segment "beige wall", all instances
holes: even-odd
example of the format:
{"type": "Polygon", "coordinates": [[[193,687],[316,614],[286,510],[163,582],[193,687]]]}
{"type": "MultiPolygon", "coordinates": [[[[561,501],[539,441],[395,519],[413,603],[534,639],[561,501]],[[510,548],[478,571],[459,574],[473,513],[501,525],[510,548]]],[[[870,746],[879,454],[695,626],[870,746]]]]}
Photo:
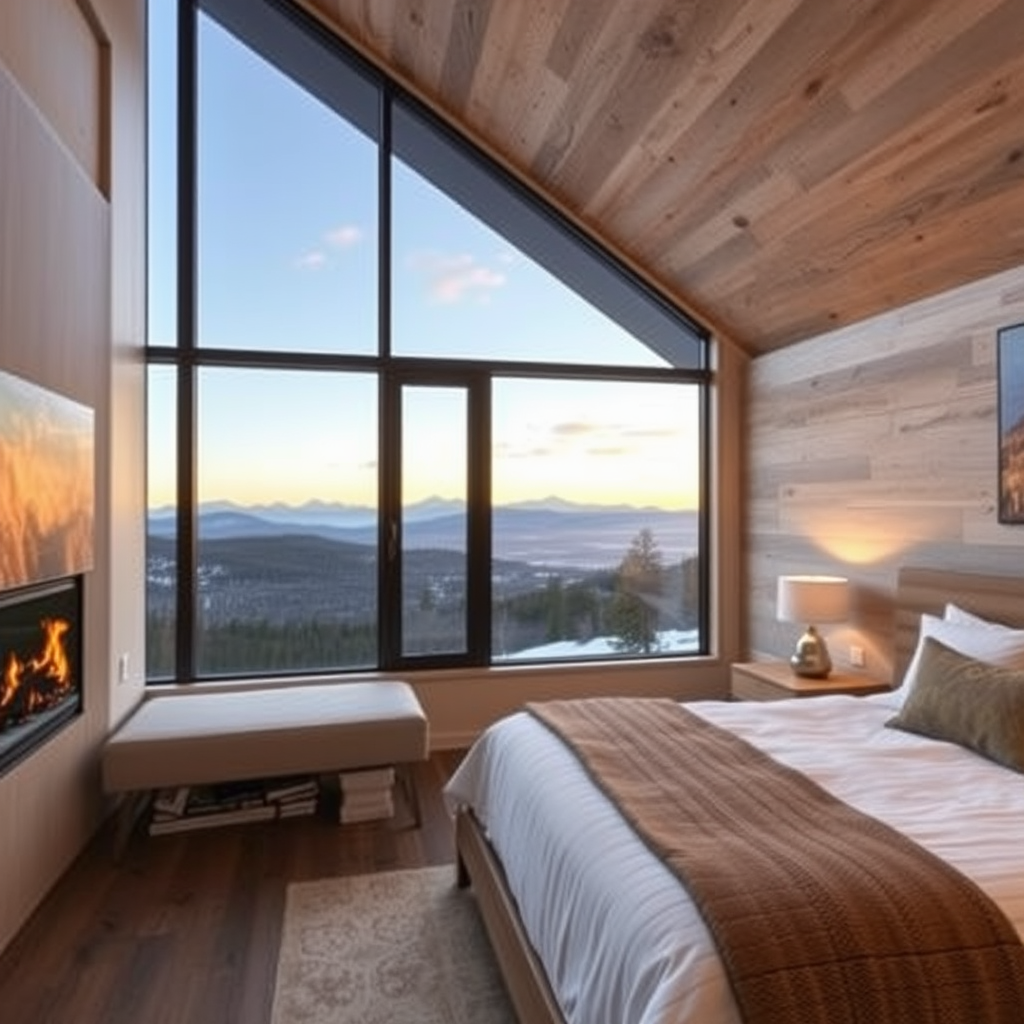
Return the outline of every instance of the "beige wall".
{"type": "Polygon", "coordinates": [[[751,590],[750,635],[754,654],[788,655],[800,630],[774,622],[774,587],[779,573],[820,572],[847,574],[854,584],[853,621],[827,630],[834,661],[845,662],[851,642],[866,647],[869,670],[888,679],[891,668],[892,599],[898,567],[911,565],[1024,575],[1024,527],[997,524],[997,426],[996,331],[1024,320],[1024,267],[753,361],[749,385],[748,511],[747,544],[751,590]]]}
{"type": "Polygon", "coordinates": [[[141,466],[138,443],[121,435],[140,436],[141,390],[138,360],[143,308],[142,188],[142,0],[42,0],[0,6],[0,367],[95,409],[97,506],[94,568],[85,577],[83,654],[84,713],[37,753],[0,778],[0,949],[5,945],[94,832],[104,812],[98,781],[98,750],[115,710],[129,698],[130,682],[119,700],[112,700],[112,649],[136,651],[141,665],[143,637],[131,608],[141,593],[141,577],[122,589],[126,570],[136,568],[122,546],[141,531],[141,466]],[[110,595],[118,593],[118,608],[130,609],[122,625],[110,595]],[[120,348],[116,373],[112,338],[120,348]],[[130,482],[112,487],[113,477],[130,482]]]}

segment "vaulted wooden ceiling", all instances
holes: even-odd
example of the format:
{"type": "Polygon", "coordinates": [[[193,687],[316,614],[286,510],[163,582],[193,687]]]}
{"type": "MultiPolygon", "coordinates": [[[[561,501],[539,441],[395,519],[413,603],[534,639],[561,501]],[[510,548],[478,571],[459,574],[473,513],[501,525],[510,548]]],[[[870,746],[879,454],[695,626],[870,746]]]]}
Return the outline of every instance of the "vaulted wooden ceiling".
{"type": "Polygon", "coordinates": [[[1024,2],[1018,0],[374,0],[296,0],[602,239],[683,305],[757,355],[1024,262],[1024,2]]]}

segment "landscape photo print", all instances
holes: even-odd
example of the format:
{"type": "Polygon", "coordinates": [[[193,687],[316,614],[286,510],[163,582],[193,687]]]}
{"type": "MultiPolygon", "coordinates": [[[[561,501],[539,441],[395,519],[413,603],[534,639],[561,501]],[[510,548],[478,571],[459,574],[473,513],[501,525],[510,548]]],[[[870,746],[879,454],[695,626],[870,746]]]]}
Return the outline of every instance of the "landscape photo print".
{"type": "Polygon", "coordinates": [[[94,472],[94,411],[61,395],[0,370],[0,590],[77,574],[93,567],[94,472]]]}
{"type": "Polygon", "coordinates": [[[998,517],[1002,524],[1024,523],[1024,323],[1000,329],[997,336],[999,451],[999,494],[998,517]]]}

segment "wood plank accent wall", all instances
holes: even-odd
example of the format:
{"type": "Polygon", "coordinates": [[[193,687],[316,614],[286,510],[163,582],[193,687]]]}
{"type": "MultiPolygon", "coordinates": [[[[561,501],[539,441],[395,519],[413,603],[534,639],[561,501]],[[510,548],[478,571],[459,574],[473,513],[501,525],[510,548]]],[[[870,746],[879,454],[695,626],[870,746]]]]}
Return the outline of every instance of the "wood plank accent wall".
{"type": "Polygon", "coordinates": [[[892,667],[893,602],[898,569],[905,565],[964,571],[1024,575],[1024,527],[998,525],[996,330],[1024,320],[1024,266],[752,361],[749,380],[748,515],[746,538],[750,587],[750,640],[753,655],[788,656],[800,630],[774,621],[776,577],[786,573],[836,573],[849,576],[854,586],[852,622],[826,630],[835,663],[845,664],[851,642],[866,648],[869,671],[888,678],[892,667]]]}

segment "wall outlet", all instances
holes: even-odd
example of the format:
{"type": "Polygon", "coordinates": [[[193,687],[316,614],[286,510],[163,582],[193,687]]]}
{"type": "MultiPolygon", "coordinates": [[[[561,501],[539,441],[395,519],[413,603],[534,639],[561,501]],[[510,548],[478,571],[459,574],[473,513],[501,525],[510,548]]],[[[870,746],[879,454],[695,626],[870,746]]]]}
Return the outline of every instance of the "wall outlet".
{"type": "Polygon", "coordinates": [[[118,682],[122,684],[128,681],[130,664],[129,659],[129,654],[126,652],[119,655],[118,662],[118,682]]]}
{"type": "Polygon", "coordinates": [[[849,649],[849,662],[852,668],[865,668],[865,653],[863,647],[856,645],[851,645],[849,649]]]}

